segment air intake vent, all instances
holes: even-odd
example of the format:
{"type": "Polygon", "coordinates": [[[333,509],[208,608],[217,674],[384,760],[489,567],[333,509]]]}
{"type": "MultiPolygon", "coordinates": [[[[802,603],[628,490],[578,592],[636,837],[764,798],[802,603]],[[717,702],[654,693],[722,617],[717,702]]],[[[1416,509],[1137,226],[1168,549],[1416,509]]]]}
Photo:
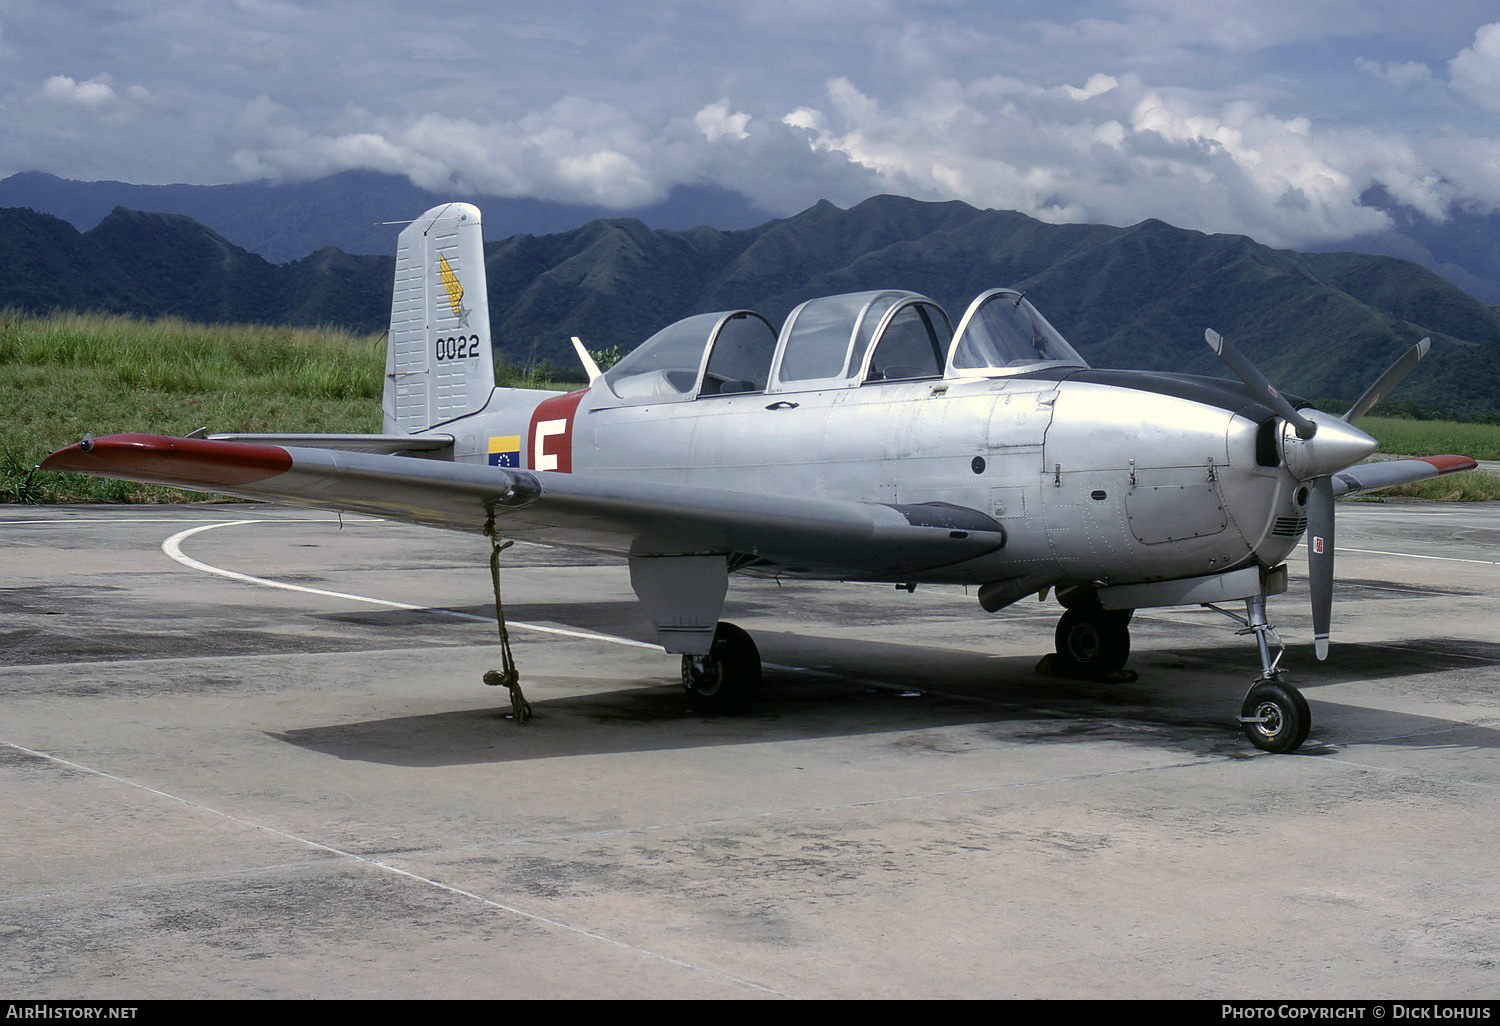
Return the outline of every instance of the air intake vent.
{"type": "Polygon", "coordinates": [[[1303,534],[1306,528],[1307,522],[1307,517],[1295,517],[1283,516],[1276,518],[1272,532],[1273,536],[1296,538],[1303,534]]]}

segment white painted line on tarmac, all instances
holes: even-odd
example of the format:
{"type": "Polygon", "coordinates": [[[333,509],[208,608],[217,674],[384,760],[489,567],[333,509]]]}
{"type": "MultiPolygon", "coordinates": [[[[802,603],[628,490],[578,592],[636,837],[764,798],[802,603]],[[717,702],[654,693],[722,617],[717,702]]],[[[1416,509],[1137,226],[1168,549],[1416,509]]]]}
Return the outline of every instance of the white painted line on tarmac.
{"type": "Polygon", "coordinates": [[[1500,561],[1449,557],[1357,548],[1341,546],[1337,546],[1337,551],[1427,560],[1452,562],[1485,565],[1500,565],[1500,561]]]}
{"type": "MultiPolygon", "coordinates": [[[[202,562],[181,552],[181,542],[196,534],[221,527],[288,522],[280,520],[248,520],[217,521],[179,532],[162,543],[163,552],[177,562],[192,569],[244,583],[360,602],[391,608],[451,617],[477,622],[494,623],[494,618],[438,607],[420,606],[403,602],[317,588],[248,575],[202,562]]],[[[661,652],[661,645],[597,632],[567,629],[506,619],[507,628],[620,645],[661,652]]],[[[888,683],[803,667],[763,661],[763,667],[782,671],[800,673],[847,681],[877,687],[892,687],[888,683]]]]}
{"type": "MultiPolygon", "coordinates": [[[[350,593],[317,588],[248,575],[202,562],[181,552],[181,543],[188,538],[203,532],[227,526],[241,526],[285,522],[273,520],[249,519],[209,523],[174,534],[162,543],[162,549],[169,558],[192,569],[228,579],[260,586],[365,603],[400,610],[428,613],[484,623],[494,623],[493,618],[455,610],[430,607],[350,593]]],[[[610,643],[652,650],[661,650],[659,645],[621,637],[515,621],[506,620],[507,628],[610,643]]]]}
{"type": "Polygon", "coordinates": [[[159,517],[102,517],[71,516],[67,517],[0,520],[0,526],[42,525],[51,524],[83,524],[96,525],[159,523],[187,523],[226,522],[218,518],[196,517],[177,517],[173,518],[159,517]]]}
{"type": "MultiPolygon", "coordinates": [[[[54,524],[105,526],[120,524],[187,523],[220,524],[249,522],[241,520],[226,520],[221,517],[140,517],[90,516],[79,515],[62,517],[0,520],[0,526],[30,526],[54,524]]],[[[294,517],[276,518],[273,522],[322,523],[383,523],[383,518],[367,517],[346,517],[341,518],[333,517],[294,517]]]]}
{"type": "MultiPolygon", "coordinates": [[[[1337,544],[1336,553],[1353,553],[1436,561],[1442,561],[1486,565],[1500,565],[1500,561],[1441,556],[1383,550],[1372,550],[1337,544]]],[[[1307,560],[1305,545],[1298,544],[1283,561],[1290,564],[1304,564],[1307,560]]]]}

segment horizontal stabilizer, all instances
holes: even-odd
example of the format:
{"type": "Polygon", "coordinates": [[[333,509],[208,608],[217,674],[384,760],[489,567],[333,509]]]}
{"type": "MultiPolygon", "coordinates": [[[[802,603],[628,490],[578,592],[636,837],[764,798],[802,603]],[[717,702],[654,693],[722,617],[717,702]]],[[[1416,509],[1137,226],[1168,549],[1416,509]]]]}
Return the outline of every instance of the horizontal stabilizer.
{"type": "Polygon", "coordinates": [[[1436,455],[1365,463],[1350,467],[1333,475],[1333,492],[1335,497],[1392,487],[1445,474],[1474,470],[1479,466],[1472,458],[1455,455],[1436,455]]]}

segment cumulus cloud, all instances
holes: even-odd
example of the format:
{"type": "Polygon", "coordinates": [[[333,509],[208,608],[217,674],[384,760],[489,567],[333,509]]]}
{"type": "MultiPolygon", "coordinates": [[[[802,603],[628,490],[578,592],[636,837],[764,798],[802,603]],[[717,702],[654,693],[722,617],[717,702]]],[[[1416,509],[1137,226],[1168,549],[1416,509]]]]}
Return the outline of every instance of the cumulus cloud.
{"type": "Polygon", "coordinates": [[[1103,74],[1091,75],[1084,87],[1063,86],[1065,90],[1072,99],[1081,102],[1110,91],[1118,86],[1118,80],[1112,76],[1103,74]]]}
{"type": "Polygon", "coordinates": [[[746,113],[730,113],[727,98],[702,108],[694,116],[693,120],[695,125],[710,142],[725,137],[731,137],[742,140],[748,137],[747,126],[751,116],[746,113]]]}
{"type": "Polygon", "coordinates": [[[670,141],[655,139],[623,111],[610,105],[571,96],[514,121],[485,121],[432,113],[403,118],[371,117],[363,112],[349,112],[350,119],[368,122],[361,130],[332,133],[313,133],[300,126],[293,111],[262,96],[245,107],[234,129],[240,145],[233,159],[248,176],[309,177],[357,166],[406,175],[416,184],[435,190],[459,188],[506,196],[533,196],[619,208],[648,204],[663,198],[675,181],[656,166],[673,154],[670,141]]]}
{"type": "Polygon", "coordinates": [[[1476,31],[1473,44],[1459,53],[1449,64],[1450,82],[1453,88],[1487,111],[1500,112],[1500,22],[1484,25],[1476,31]]]}
{"type": "Polygon", "coordinates": [[[1360,71],[1381,79],[1399,88],[1404,88],[1432,81],[1433,77],[1431,69],[1424,63],[1412,61],[1383,63],[1359,56],[1355,61],[1355,65],[1360,71]]]}
{"type": "Polygon", "coordinates": [[[1131,223],[1149,215],[1207,230],[1248,233],[1274,244],[1290,245],[1373,230],[1384,225],[1383,216],[1358,202],[1377,172],[1393,180],[1393,191],[1431,211],[1440,213],[1442,200],[1422,190],[1410,151],[1368,134],[1317,131],[1308,118],[1277,118],[1249,102],[1209,103],[1183,92],[1147,88],[1137,77],[1092,76],[1085,87],[1028,85],[1008,79],[942,84],[889,110],[842,78],[829,83],[827,107],[801,107],[783,120],[807,133],[810,146],[870,169],[887,188],[924,198],[959,198],[976,205],[1018,209],[1044,220],[1131,223]]]}
{"type": "Polygon", "coordinates": [[[64,75],[54,75],[46,80],[40,92],[41,97],[50,102],[86,108],[96,109],[116,102],[119,98],[111,83],[109,75],[103,75],[81,82],[64,75]]]}

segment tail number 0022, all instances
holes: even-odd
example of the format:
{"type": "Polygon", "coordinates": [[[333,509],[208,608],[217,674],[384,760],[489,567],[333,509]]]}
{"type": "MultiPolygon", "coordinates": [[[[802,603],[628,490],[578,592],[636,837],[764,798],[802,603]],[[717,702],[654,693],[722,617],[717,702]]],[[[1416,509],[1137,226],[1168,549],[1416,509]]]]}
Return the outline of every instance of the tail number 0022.
{"type": "Polygon", "coordinates": [[[436,359],[440,361],[455,360],[472,358],[478,355],[480,340],[476,334],[467,336],[436,337],[434,344],[434,351],[436,359]]]}

